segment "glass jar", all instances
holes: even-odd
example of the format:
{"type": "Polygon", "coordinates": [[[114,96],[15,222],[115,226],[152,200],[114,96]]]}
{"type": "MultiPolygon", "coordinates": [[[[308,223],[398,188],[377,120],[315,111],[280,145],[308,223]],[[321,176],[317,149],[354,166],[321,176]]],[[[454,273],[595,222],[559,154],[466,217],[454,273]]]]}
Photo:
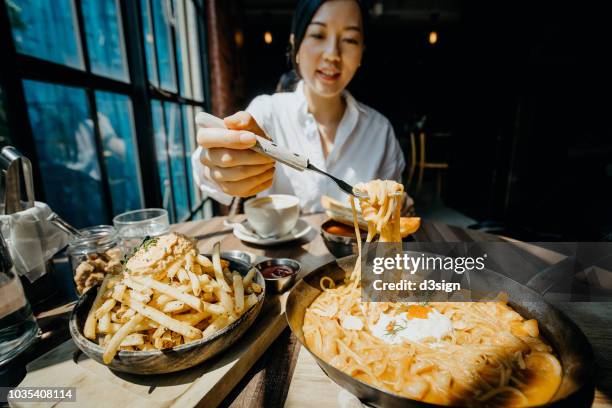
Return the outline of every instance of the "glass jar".
{"type": "Polygon", "coordinates": [[[69,242],[67,251],[72,269],[77,292],[80,296],[90,288],[101,282],[107,274],[116,274],[121,272],[124,253],[120,243],[120,239],[115,228],[108,225],[101,225],[80,229],[82,236],[76,237],[69,242]]]}
{"type": "Polygon", "coordinates": [[[25,296],[20,280],[17,275],[2,234],[0,232],[0,372],[5,364],[30,346],[36,338],[38,333],[38,326],[34,317],[29,303],[25,296]]]}

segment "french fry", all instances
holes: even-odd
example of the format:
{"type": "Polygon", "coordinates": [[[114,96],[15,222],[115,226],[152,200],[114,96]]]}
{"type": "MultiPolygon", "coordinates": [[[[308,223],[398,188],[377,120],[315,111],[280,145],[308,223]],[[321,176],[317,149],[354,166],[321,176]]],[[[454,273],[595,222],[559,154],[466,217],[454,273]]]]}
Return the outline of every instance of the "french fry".
{"type": "Polygon", "coordinates": [[[139,333],[131,333],[124,338],[120,344],[121,347],[133,346],[137,346],[145,344],[144,343],[144,335],[139,333]]]}
{"type": "Polygon", "coordinates": [[[168,328],[173,331],[181,334],[187,337],[197,338],[201,337],[202,333],[201,331],[195,328],[173,318],[154,308],[132,299],[126,296],[123,300],[130,308],[135,310],[138,313],[168,328]]]}
{"type": "Polygon", "coordinates": [[[192,291],[195,296],[199,295],[201,291],[200,281],[198,277],[194,272],[188,271],[188,276],[190,280],[191,284],[192,291]]]}
{"type": "Polygon", "coordinates": [[[229,319],[225,316],[220,316],[211,322],[211,323],[202,333],[202,337],[205,338],[215,333],[227,325],[229,319]]]}
{"type": "Polygon", "coordinates": [[[155,330],[151,337],[154,339],[161,338],[163,334],[167,331],[167,328],[161,326],[155,330]]]}
{"type": "Polygon", "coordinates": [[[133,310],[128,308],[121,316],[120,319],[120,323],[125,323],[131,319],[133,315],[134,315],[137,313],[133,310]]]}
{"type": "Polygon", "coordinates": [[[185,257],[185,268],[184,268],[188,273],[190,272],[194,272],[193,267],[193,258],[191,254],[187,254],[185,257]]]}
{"type": "Polygon", "coordinates": [[[161,338],[156,338],[154,341],[154,347],[157,349],[164,349],[171,348],[174,346],[171,338],[165,338],[159,337],[161,338]]]}
{"type": "Polygon", "coordinates": [[[232,297],[219,286],[215,287],[214,292],[215,296],[219,299],[220,303],[227,313],[233,314],[234,312],[234,303],[232,297]]]}
{"type": "Polygon", "coordinates": [[[127,288],[127,286],[123,284],[117,284],[119,285],[115,285],[113,289],[113,292],[111,293],[112,297],[118,298],[122,298],[127,288]]]}
{"type": "Polygon", "coordinates": [[[99,332],[104,333],[109,333],[111,324],[110,313],[105,313],[98,321],[98,328],[99,332]]]}
{"type": "MultiPolygon", "coordinates": [[[[138,332],[148,330],[152,328],[152,323],[155,324],[147,319],[147,321],[143,321],[132,330],[132,332],[138,332]]],[[[110,328],[110,333],[113,334],[117,332],[123,325],[122,323],[111,323],[110,328]]],[[[127,318],[125,322],[130,321],[127,318]]]]}
{"type": "Polygon", "coordinates": [[[253,293],[246,297],[246,308],[249,309],[253,306],[258,303],[258,300],[257,295],[256,295],[253,293]]]}
{"type": "Polygon", "coordinates": [[[93,340],[95,340],[96,336],[96,330],[97,320],[98,320],[95,316],[95,311],[101,307],[103,300],[103,296],[106,291],[108,286],[111,279],[111,275],[106,275],[99,288],[91,308],[88,314],[84,327],[83,332],[86,338],[93,340]]]}
{"type": "Polygon", "coordinates": [[[166,276],[171,279],[175,277],[181,267],[183,263],[182,260],[180,260],[175,262],[167,269],[166,276]]]}
{"type": "Polygon", "coordinates": [[[136,327],[140,323],[144,320],[144,315],[137,314],[132,317],[130,321],[120,328],[112,337],[106,346],[103,355],[103,362],[108,365],[114,357],[121,343],[126,336],[131,333],[132,329],[136,327]]]}
{"type": "Polygon", "coordinates": [[[174,332],[171,333],[171,338],[173,342],[173,345],[176,346],[182,344],[182,338],[184,337],[179,334],[174,332]]]}
{"type": "Polygon", "coordinates": [[[234,301],[234,311],[239,314],[241,313],[244,307],[244,290],[242,277],[239,273],[234,271],[232,274],[233,281],[234,301]]]}
{"type": "Polygon", "coordinates": [[[151,296],[132,290],[129,291],[129,296],[134,299],[143,303],[149,303],[151,299],[151,296]]]}
{"type": "Polygon", "coordinates": [[[178,278],[181,283],[184,283],[189,281],[189,278],[187,272],[184,268],[180,268],[177,275],[178,278]]]}
{"type": "Polygon", "coordinates": [[[198,297],[185,293],[181,291],[176,287],[171,286],[154,280],[148,277],[139,277],[137,281],[162,293],[173,298],[191,306],[194,310],[203,311],[202,303],[198,297]]]}
{"type": "Polygon", "coordinates": [[[243,284],[245,288],[250,286],[252,282],[256,272],[256,268],[252,267],[244,277],[243,280],[243,284]]]}
{"type": "Polygon", "coordinates": [[[262,292],[263,288],[258,284],[254,282],[251,285],[251,287],[254,293],[258,294],[262,292]]]}
{"type": "Polygon", "coordinates": [[[225,278],[226,282],[232,283],[233,280],[231,272],[226,268],[223,269],[223,274],[225,278]]]}
{"type": "Polygon", "coordinates": [[[213,249],[213,265],[215,278],[221,287],[224,292],[229,293],[231,290],[228,284],[225,279],[221,263],[220,254],[220,242],[215,242],[213,249]]]}
{"type": "Polygon", "coordinates": [[[160,307],[173,300],[173,298],[169,296],[164,294],[160,294],[155,301],[156,305],[160,307]]]}
{"type": "Polygon", "coordinates": [[[95,313],[95,315],[96,319],[100,319],[103,315],[107,314],[112,310],[116,303],[115,299],[110,298],[105,301],[95,313]]]}
{"type": "Polygon", "coordinates": [[[151,289],[137,282],[131,278],[127,277],[123,279],[124,284],[131,289],[144,295],[152,296],[153,293],[151,289]]]}
{"type": "Polygon", "coordinates": [[[198,312],[194,313],[187,313],[175,316],[174,317],[175,319],[186,323],[192,326],[194,326],[205,319],[210,316],[210,314],[205,312],[198,312]]]}
{"type": "Polygon", "coordinates": [[[205,256],[200,254],[196,256],[196,260],[199,265],[203,268],[203,272],[210,271],[214,270],[213,269],[213,263],[205,256]]]}
{"type": "Polygon", "coordinates": [[[171,301],[167,303],[161,308],[161,312],[167,313],[171,313],[181,311],[185,305],[186,304],[180,301],[171,301]]]}

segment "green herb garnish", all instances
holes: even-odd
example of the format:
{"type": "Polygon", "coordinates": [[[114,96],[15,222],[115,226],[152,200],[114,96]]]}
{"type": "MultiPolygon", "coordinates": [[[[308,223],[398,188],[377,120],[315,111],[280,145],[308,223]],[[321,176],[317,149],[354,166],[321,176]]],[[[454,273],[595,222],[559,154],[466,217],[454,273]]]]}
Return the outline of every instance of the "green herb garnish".
{"type": "Polygon", "coordinates": [[[154,237],[146,236],[140,244],[132,250],[132,251],[129,255],[125,255],[122,261],[121,260],[122,265],[124,265],[138,252],[142,249],[142,250],[146,250],[150,248],[152,246],[156,245],[159,240],[157,237],[154,237]]]}
{"type": "Polygon", "coordinates": [[[394,336],[398,334],[401,331],[407,328],[407,326],[401,324],[396,321],[393,321],[388,327],[387,325],[387,329],[384,335],[387,336],[394,336]]]}

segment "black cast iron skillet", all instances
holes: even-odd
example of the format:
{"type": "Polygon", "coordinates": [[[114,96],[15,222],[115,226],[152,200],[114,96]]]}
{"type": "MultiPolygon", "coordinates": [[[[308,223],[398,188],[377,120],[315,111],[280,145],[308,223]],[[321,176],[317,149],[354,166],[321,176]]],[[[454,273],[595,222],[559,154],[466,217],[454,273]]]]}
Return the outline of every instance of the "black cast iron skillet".
{"type": "MultiPolygon", "coordinates": [[[[494,291],[508,293],[509,305],[524,317],[537,319],[540,331],[552,346],[559,357],[562,367],[562,381],[559,389],[550,403],[544,406],[565,407],[590,407],[594,396],[594,388],[592,379],[593,367],[593,353],[591,347],[582,331],[565,315],[543,300],[541,296],[531,289],[495,271],[485,269],[478,272],[479,278],[494,291]],[[516,303],[512,299],[520,299],[516,303]]],[[[376,407],[435,407],[439,406],[403,397],[378,388],[356,379],[335,368],[315,355],[306,345],[302,328],[305,310],[321,292],[319,281],[324,276],[328,276],[339,284],[351,273],[357,257],[353,255],[332,261],[314,270],[296,284],[289,294],[286,307],[286,313],[289,325],[292,331],[304,347],[309,350],[325,373],[335,382],[355,395],[364,403],[376,407]]],[[[421,256],[420,252],[411,256],[421,256]]]]}

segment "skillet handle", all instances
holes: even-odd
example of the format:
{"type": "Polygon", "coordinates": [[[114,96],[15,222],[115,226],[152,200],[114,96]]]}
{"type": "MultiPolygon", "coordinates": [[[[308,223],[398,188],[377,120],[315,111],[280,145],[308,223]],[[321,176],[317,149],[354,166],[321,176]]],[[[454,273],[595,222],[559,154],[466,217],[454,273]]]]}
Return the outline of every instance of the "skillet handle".
{"type": "Polygon", "coordinates": [[[573,278],[576,260],[575,256],[569,256],[561,261],[556,263],[534,275],[525,285],[543,296],[556,284],[562,281],[564,281],[571,285],[573,278]]]}

